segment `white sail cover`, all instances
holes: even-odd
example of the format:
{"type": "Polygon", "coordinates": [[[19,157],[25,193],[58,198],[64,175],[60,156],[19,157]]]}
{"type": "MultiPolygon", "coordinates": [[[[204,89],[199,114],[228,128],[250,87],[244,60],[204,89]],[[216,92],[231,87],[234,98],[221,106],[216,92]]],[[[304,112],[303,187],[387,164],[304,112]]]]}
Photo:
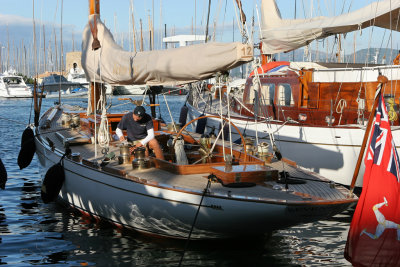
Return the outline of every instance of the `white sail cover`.
{"type": "MultiPolygon", "coordinates": [[[[253,51],[252,46],[239,43],[210,43],[194,45],[171,49],[140,52],[131,52],[125,51],[119,46],[115,42],[111,33],[100,20],[98,16],[96,18],[97,23],[98,39],[102,47],[94,51],[92,47],[93,38],[89,24],[85,27],[83,34],[81,62],[89,81],[101,81],[111,84],[137,84],[160,85],[170,85],[181,84],[206,79],[212,77],[216,72],[229,70],[253,59],[253,51]]],[[[89,17],[89,23],[94,24],[94,15],[89,17]]]]}
{"type": "Polygon", "coordinates": [[[319,17],[308,19],[283,20],[276,4],[275,0],[263,0],[261,7],[262,20],[261,24],[262,46],[263,54],[273,54],[283,52],[287,52],[304,46],[316,39],[324,38],[334,34],[345,33],[372,26],[376,26],[388,29],[399,31],[400,26],[398,23],[400,7],[400,0],[383,0],[372,3],[365,7],[350,13],[343,14],[335,17],[319,17]]]}

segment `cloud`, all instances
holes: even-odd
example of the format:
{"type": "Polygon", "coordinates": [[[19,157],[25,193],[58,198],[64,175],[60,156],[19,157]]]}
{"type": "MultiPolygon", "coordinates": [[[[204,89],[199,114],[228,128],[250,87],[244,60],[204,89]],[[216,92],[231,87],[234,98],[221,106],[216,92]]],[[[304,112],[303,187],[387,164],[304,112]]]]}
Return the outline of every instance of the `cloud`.
{"type": "MultiPolygon", "coordinates": [[[[19,43],[22,41],[26,44],[33,43],[33,23],[32,18],[28,18],[15,15],[0,14],[0,44],[4,45],[8,43],[9,39],[11,46],[13,42],[15,43],[19,43]]],[[[58,43],[60,39],[60,25],[48,22],[44,22],[40,20],[36,19],[35,22],[36,33],[37,43],[42,37],[43,25],[45,26],[46,42],[49,40],[54,40],[54,31],[56,32],[58,43]]],[[[80,42],[81,32],[76,30],[76,26],[70,25],[63,25],[63,38],[64,42],[71,42],[72,38],[72,31],[75,37],[75,42],[80,42]]]]}
{"type": "Polygon", "coordinates": [[[15,15],[1,14],[0,15],[0,25],[6,25],[31,26],[32,28],[32,19],[27,18],[15,15]]]}

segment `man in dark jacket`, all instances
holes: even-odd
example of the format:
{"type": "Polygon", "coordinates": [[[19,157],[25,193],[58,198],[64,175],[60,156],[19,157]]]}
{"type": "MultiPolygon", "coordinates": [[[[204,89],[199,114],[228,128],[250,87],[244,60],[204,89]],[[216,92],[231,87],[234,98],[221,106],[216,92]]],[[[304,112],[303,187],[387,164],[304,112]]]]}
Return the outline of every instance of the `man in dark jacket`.
{"type": "Polygon", "coordinates": [[[135,144],[131,151],[137,148],[148,145],[154,152],[157,158],[164,159],[164,157],[160,146],[157,140],[155,139],[153,123],[151,116],[146,113],[143,106],[137,106],[132,113],[130,112],[124,115],[118,125],[116,131],[117,137],[118,135],[120,142],[125,140],[122,130],[127,130],[127,139],[135,144]]]}

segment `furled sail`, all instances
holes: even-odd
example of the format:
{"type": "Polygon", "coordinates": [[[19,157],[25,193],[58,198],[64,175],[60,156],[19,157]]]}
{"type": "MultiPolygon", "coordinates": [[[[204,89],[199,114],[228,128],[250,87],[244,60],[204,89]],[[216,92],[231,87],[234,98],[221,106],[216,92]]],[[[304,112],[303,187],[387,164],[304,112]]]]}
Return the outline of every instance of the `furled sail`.
{"type": "Polygon", "coordinates": [[[290,51],[304,46],[316,39],[324,38],[334,34],[345,33],[372,26],[376,26],[388,29],[399,31],[400,27],[398,22],[400,7],[400,0],[383,0],[372,3],[365,7],[350,13],[343,14],[335,17],[319,17],[308,19],[302,19],[286,20],[282,19],[275,0],[263,0],[261,7],[262,20],[261,25],[261,35],[263,54],[271,54],[290,51]]]}
{"type": "Polygon", "coordinates": [[[84,30],[83,34],[82,49],[82,65],[89,81],[102,81],[111,84],[138,84],[161,85],[170,85],[179,84],[206,79],[212,77],[216,72],[229,70],[253,59],[253,51],[252,46],[239,43],[210,43],[194,45],[171,49],[140,52],[131,52],[125,51],[119,46],[115,42],[111,33],[100,20],[98,16],[94,19],[94,15],[89,16],[89,23],[84,30]],[[97,26],[97,37],[102,47],[96,50],[92,50],[92,46],[93,38],[90,26],[91,24],[93,30],[95,23],[97,26]]]}

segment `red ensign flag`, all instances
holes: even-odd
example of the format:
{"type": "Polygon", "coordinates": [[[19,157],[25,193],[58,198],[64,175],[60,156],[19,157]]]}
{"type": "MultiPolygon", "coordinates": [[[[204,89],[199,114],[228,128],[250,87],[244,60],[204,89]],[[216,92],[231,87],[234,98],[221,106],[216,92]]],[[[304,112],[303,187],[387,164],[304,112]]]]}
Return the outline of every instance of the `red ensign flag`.
{"type": "Polygon", "coordinates": [[[399,160],[392,137],[388,115],[383,98],[381,93],[378,105],[376,109],[374,122],[365,158],[365,169],[362,192],[357,205],[349,230],[345,251],[345,258],[355,266],[400,266],[400,223],[399,160]]]}

